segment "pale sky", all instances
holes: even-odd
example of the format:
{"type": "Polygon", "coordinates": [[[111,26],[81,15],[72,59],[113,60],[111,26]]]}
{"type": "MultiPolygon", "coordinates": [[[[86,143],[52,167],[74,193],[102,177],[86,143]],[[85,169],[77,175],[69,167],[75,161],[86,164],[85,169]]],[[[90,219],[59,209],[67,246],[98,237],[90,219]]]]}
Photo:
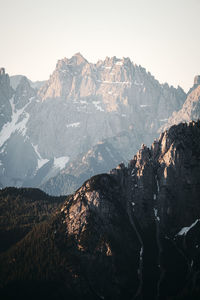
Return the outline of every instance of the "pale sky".
{"type": "Polygon", "coordinates": [[[179,85],[187,91],[193,84],[194,75],[200,74],[200,0],[0,0],[0,67],[5,67],[8,75],[22,74],[34,81],[48,79],[54,69],[58,59],[69,58],[79,51],[89,62],[96,62],[100,59],[105,59],[106,56],[129,57],[135,63],[144,67],[162,83],[167,82],[175,87],[179,85]]]}

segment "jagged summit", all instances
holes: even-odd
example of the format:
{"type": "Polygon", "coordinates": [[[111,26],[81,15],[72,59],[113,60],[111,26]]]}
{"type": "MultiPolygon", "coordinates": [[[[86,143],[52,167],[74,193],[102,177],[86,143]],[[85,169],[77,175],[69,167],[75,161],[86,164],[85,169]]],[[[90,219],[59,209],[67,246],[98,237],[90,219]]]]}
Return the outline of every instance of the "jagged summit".
{"type": "Polygon", "coordinates": [[[78,66],[89,62],[84,58],[80,52],[79,52],[75,54],[70,58],[69,59],[67,58],[66,57],[60,60],[58,60],[58,62],[56,66],[56,68],[61,69],[65,66],[65,67],[76,66],[76,65],[78,66]]]}
{"type": "MultiPolygon", "coordinates": [[[[35,173],[43,174],[47,173],[51,177],[56,176],[53,160],[59,158],[64,161],[68,159],[72,161],[81,153],[85,153],[101,140],[116,136],[122,132],[134,132],[136,138],[134,144],[138,145],[143,142],[148,145],[154,137],[158,136],[157,132],[161,125],[165,123],[174,111],[180,110],[187,96],[183,90],[160,84],[153,76],[142,67],[132,63],[129,58],[107,57],[104,61],[100,61],[96,64],[89,63],[79,52],[70,58],[66,58],[59,60],[56,67],[48,81],[44,82],[39,90],[33,91],[27,84],[19,84],[21,76],[12,79],[16,83],[13,91],[10,87],[9,75],[1,75],[0,90],[1,100],[7,95],[6,106],[1,108],[3,116],[0,121],[1,128],[9,121],[0,134],[3,138],[0,151],[0,182],[5,185],[26,184],[30,186],[35,173]],[[11,159],[15,157],[16,150],[19,164],[10,163],[11,159]],[[10,97],[14,92],[15,103],[10,97]],[[12,109],[11,104],[19,105],[12,109]],[[15,170],[15,174],[12,179],[10,178],[15,170]],[[34,96],[35,101],[29,100],[34,96]],[[27,157],[26,164],[24,157],[27,157]],[[26,133],[26,137],[21,135],[26,133]],[[4,80],[5,84],[1,84],[4,80]]],[[[128,152],[131,144],[130,139],[123,138],[128,152]]],[[[118,150],[120,142],[116,145],[118,150]]],[[[124,159],[130,159],[127,155],[124,159]]],[[[122,146],[119,151],[123,152],[122,146]]],[[[4,105],[4,100],[0,102],[4,105]]]]}
{"type": "Polygon", "coordinates": [[[194,79],[194,85],[200,85],[200,75],[196,75],[194,79]]]}
{"type": "Polygon", "coordinates": [[[100,60],[95,64],[89,63],[79,52],[69,59],[65,58],[58,61],[56,68],[49,80],[40,90],[38,95],[43,101],[54,98],[59,98],[72,101],[71,99],[78,101],[85,98],[94,100],[102,103],[102,110],[109,112],[119,112],[125,115],[129,106],[134,98],[135,103],[142,108],[145,112],[156,104],[158,114],[161,113],[158,122],[162,122],[170,116],[166,113],[169,109],[176,110],[179,105],[174,98],[179,98],[181,103],[185,98],[184,90],[172,88],[167,85],[162,85],[149,73],[143,68],[132,63],[129,57],[120,59],[115,56],[106,58],[105,60],[100,60]],[[163,108],[164,100],[168,99],[167,107],[163,108]]]}
{"type": "MultiPolygon", "coordinates": [[[[167,122],[164,126],[160,128],[160,131],[166,130],[166,129],[175,124],[179,124],[181,122],[189,122],[192,120],[196,121],[200,119],[200,85],[196,83],[190,91],[185,102],[182,107],[179,111],[173,113],[171,117],[169,118],[167,122]]],[[[198,80],[195,81],[198,82],[198,80]]]]}
{"type": "Polygon", "coordinates": [[[75,53],[73,57],[76,57],[77,61],[77,63],[81,64],[80,63],[80,62],[84,62],[87,61],[84,57],[80,52],[76,52],[78,53],[75,53]]]}

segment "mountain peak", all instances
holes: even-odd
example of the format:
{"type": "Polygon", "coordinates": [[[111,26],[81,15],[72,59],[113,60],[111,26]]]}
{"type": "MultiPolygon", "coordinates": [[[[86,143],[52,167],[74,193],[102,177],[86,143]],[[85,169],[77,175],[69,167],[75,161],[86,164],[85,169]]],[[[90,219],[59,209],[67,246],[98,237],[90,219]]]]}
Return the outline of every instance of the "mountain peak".
{"type": "Polygon", "coordinates": [[[83,63],[87,62],[87,61],[80,52],[76,53],[75,53],[70,60],[71,62],[71,60],[75,60],[75,62],[78,66],[79,65],[83,63]]]}
{"type": "Polygon", "coordinates": [[[85,64],[83,63],[88,63],[88,61],[84,58],[80,52],[79,52],[75,54],[70,58],[66,58],[66,57],[60,60],[58,60],[56,67],[56,68],[61,70],[66,69],[66,66],[73,65],[73,66],[80,65],[85,64]]]}
{"type": "Polygon", "coordinates": [[[36,91],[32,88],[29,81],[27,77],[23,76],[22,76],[18,85],[15,91],[14,100],[15,105],[17,109],[20,109],[24,107],[30,100],[30,99],[36,95],[36,91]]]}
{"type": "Polygon", "coordinates": [[[79,52],[75,53],[73,56],[77,57],[81,57],[81,58],[85,59],[81,53],[79,52]]]}
{"type": "Polygon", "coordinates": [[[196,75],[194,79],[194,85],[200,85],[200,75],[196,75]]]}
{"type": "Polygon", "coordinates": [[[0,68],[0,75],[5,75],[5,68],[0,68]]]}
{"type": "Polygon", "coordinates": [[[30,84],[26,76],[22,76],[20,80],[19,85],[23,86],[27,86],[30,87],[30,84]]]}

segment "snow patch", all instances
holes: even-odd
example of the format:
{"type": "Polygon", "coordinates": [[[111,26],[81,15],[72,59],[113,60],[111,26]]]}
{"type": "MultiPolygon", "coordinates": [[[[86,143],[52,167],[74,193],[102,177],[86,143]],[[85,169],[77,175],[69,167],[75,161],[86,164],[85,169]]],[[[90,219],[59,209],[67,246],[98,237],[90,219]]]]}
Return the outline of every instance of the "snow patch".
{"type": "Polygon", "coordinates": [[[1,149],[0,154],[4,153],[5,149],[6,144],[5,146],[4,144],[4,147],[1,149]]]}
{"type": "Polygon", "coordinates": [[[39,159],[38,160],[38,164],[37,169],[39,169],[50,160],[46,159],[41,159],[43,158],[39,159]]]}
{"type": "Polygon", "coordinates": [[[160,190],[159,183],[156,175],[156,182],[157,188],[157,192],[158,194],[160,190]]]}
{"type": "Polygon", "coordinates": [[[158,211],[155,207],[154,209],[154,215],[157,221],[160,221],[160,219],[158,215],[158,211]]]}
{"type": "Polygon", "coordinates": [[[104,109],[101,109],[103,108],[99,105],[100,103],[100,101],[93,101],[93,103],[97,110],[102,111],[103,113],[104,109]]]}
{"type": "Polygon", "coordinates": [[[38,170],[45,164],[50,160],[46,159],[43,159],[40,154],[38,150],[38,145],[34,145],[32,144],[33,149],[34,147],[35,152],[38,157],[37,164],[37,169],[35,170],[38,170]]]}
{"type": "Polygon", "coordinates": [[[151,106],[152,105],[143,104],[139,106],[142,108],[147,107],[151,106]]]}
{"type": "Polygon", "coordinates": [[[141,85],[142,87],[143,83],[140,83],[135,80],[134,83],[136,85],[140,86],[141,85]]]}
{"type": "Polygon", "coordinates": [[[61,171],[64,167],[65,169],[65,167],[69,160],[69,157],[67,156],[61,156],[63,157],[54,158],[54,165],[55,167],[60,169],[61,171]]]}
{"type": "Polygon", "coordinates": [[[199,220],[200,222],[200,219],[197,219],[194,223],[190,224],[192,225],[188,227],[184,227],[176,234],[181,236],[182,235],[186,235],[190,229],[194,227],[198,222],[199,220]]]}
{"type": "Polygon", "coordinates": [[[21,109],[17,110],[15,109],[14,100],[15,99],[11,98],[10,102],[12,110],[12,114],[11,121],[6,123],[3,127],[0,133],[0,147],[7,141],[14,132],[18,131],[22,135],[24,136],[26,133],[27,128],[26,125],[29,119],[29,114],[26,112],[25,111],[26,107],[29,105],[30,101],[21,109]],[[20,122],[20,117],[23,118],[20,122]]]}
{"type": "Polygon", "coordinates": [[[77,128],[75,127],[80,127],[80,122],[74,122],[76,123],[67,124],[66,127],[68,128],[72,127],[77,128]]]}
{"type": "Polygon", "coordinates": [[[88,104],[87,101],[83,100],[80,100],[80,103],[83,104],[88,104]]]}
{"type": "Polygon", "coordinates": [[[108,81],[96,80],[101,83],[112,84],[131,84],[131,82],[129,81],[108,81]]]}
{"type": "Polygon", "coordinates": [[[140,261],[142,261],[143,249],[143,247],[141,247],[140,254],[140,261]]]}

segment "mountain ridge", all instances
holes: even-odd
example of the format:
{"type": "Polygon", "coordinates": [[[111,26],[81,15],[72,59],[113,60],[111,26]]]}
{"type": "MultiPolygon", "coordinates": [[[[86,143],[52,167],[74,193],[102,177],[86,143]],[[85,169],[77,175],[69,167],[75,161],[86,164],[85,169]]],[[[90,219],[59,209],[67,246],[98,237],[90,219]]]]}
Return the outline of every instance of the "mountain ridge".
{"type": "MultiPolygon", "coordinates": [[[[17,102],[12,103],[10,83],[8,83],[5,90],[6,94],[6,105],[3,109],[2,128],[0,133],[2,144],[0,150],[0,181],[3,186],[30,186],[35,187],[43,184],[51,178],[55,176],[71,162],[75,160],[81,153],[86,153],[99,142],[108,138],[113,138],[123,132],[133,131],[138,140],[136,143],[138,148],[143,143],[150,145],[151,141],[159,135],[158,131],[161,126],[165,124],[174,111],[179,111],[186,100],[186,95],[180,87],[176,89],[165,84],[161,84],[149,73],[143,68],[131,62],[129,58],[121,59],[114,57],[99,61],[95,64],[90,63],[78,52],[73,58],[59,60],[55,69],[49,79],[38,89],[32,87],[30,81],[21,81],[21,91],[19,87],[12,91],[14,99],[18,98],[17,102]]],[[[115,147],[120,150],[120,154],[127,161],[130,157],[123,155],[132,146],[131,142],[126,144],[125,152],[120,145],[115,142],[115,147]]]]}
{"type": "Polygon", "coordinates": [[[173,113],[171,117],[168,120],[165,125],[160,128],[160,131],[165,130],[171,126],[177,124],[181,122],[190,122],[191,120],[196,121],[200,118],[200,104],[199,106],[200,100],[200,80],[199,82],[197,78],[199,78],[200,76],[196,76],[194,82],[194,84],[188,95],[186,100],[182,107],[179,111],[173,113]]]}
{"type": "Polygon", "coordinates": [[[1,275],[5,286],[2,290],[2,295],[12,295],[11,286],[20,298],[24,299],[33,291],[34,297],[43,297],[44,293],[50,297],[68,297],[72,299],[147,299],[172,300],[198,299],[200,294],[199,283],[200,208],[199,204],[200,188],[200,121],[171,126],[173,127],[161,134],[159,139],[154,141],[150,149],[143,145],[126,167],[122,163],[108,174],[96,175],[85,182],[73,195],[69,196],[63,204],[45,224],[41,224],[27,235],[18,245],[0,257],[0,263],[3,271],[1,275]],[[29,292],[25,287],[27,281],[29,292]],[[53,281],[57,284],[51,286],[53,281]]]}

